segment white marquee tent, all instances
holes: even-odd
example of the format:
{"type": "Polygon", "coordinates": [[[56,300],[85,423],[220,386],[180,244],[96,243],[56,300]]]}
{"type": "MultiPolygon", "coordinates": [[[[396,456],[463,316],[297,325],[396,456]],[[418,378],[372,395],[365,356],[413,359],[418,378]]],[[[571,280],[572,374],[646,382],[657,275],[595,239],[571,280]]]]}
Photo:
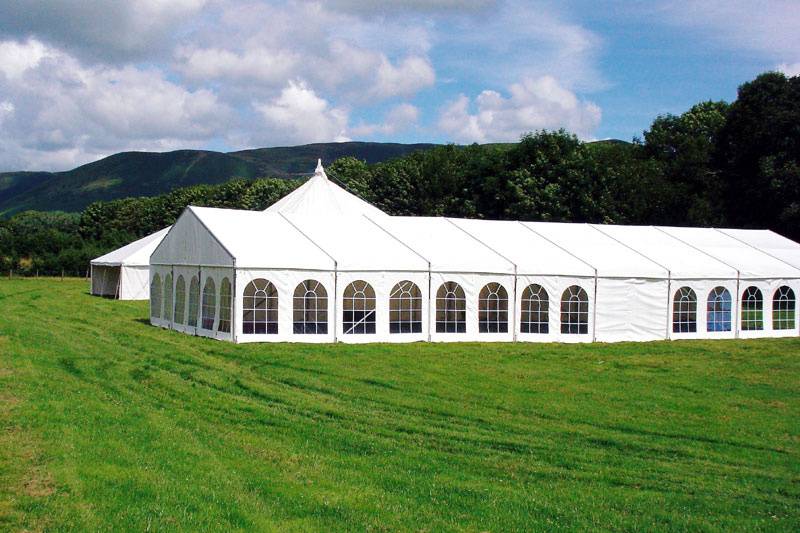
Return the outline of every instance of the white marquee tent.
{"type": "Polygon", "coordinates": [[[188,207],[150,257],[151,320],[154,324],[193,334],[241,342],[288,341],[310,342],[507,341],[609,342],[691,338],[724,338],[798,335],[796,295],[800,289],[800,245],[769,231],[473,220],[432,217],[391,217],[331,182],[320,165],[310,181],[263,212],[188,207]]]}
{"type": "Polygon", "coordinates": [[[147,300],[149,296],[149,262],[150,256],[160,242],[169,231],[168,227],[99,257],[91,261],[91,294],[96,295],[117,298],[123,300],[147,300]]]}

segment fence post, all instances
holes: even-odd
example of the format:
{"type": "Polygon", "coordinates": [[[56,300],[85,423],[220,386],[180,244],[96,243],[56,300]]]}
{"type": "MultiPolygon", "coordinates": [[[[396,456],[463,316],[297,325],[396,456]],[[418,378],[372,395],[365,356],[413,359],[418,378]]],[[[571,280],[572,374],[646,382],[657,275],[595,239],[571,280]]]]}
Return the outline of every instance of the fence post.
{"type": "Polygon", "coordinates": [[[64,279],[64,271],[62,268],[61,275],[61,281],[65,280],[64,279]]]}

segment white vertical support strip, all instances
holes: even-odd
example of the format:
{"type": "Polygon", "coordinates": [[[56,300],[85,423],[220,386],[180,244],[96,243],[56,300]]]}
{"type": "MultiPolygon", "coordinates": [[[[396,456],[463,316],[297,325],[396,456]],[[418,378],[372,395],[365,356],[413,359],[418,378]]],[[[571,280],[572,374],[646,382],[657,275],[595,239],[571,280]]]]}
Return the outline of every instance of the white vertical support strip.
{"type": "MultiPolygon", "coordinates": [[[[523,223],[518,221],[520,225],[541,238],[552,244],[580,262],[592,269],[594,272],[594,283],[593,298],[591,303],[592,307],[592,341],[596,342],[596,327],[597,303],[598,271],[596,267],[554,241],[546,237],[532,228],[523,223]]],[[[561,295],[555,295],[559,297],[558,301],[559,309],[561,305],[561,295]]],[[[559,328],[561,325],[560,313],[559,314],[559,328]]]]}
{"type": "MultiPolygon", "coordinates": [[[[736,323],[734,331],[735,338],[739,338],[738,318],[739,308],[738,297],[741,271],[738,268],[723,261],[719,258],[702,249],[697,247],[682,239],[657,226],[650,226],[653,228],[675,240],[676,240],[725,265],[737,272],[736,283],[736,295],[735,299],[732,298],[731,304],[736,306],[737,313],[732,313],[732,321],[734,315],[736,318],[736,323]]],[[[708,315],[708,311],[706,308],[706,322],[708,315]]],[[[707,295],[705,298],[707,304],[707,295]]]]}
{"type": "Polygon", "coordinates": [[[667,279],[668,283],[667,288],[667,306],[666,311],[667,329],[665,339],[669,338],[670,309],[671,279],[671,270],[667,267],[657,262],[638,250],[617,239],[608,233],[602,230],[601,226],[593,224],[587,224],[591,227],[602,234],[610,238],[619,244],[637,254],[652,263],[667,271],[667,279]]]}
{"type": "Polygon", "coordinates": [[[466,229],[460,226],[450,218],[444,217],[445,220],[464,233],[506,261],[513,266],[514,274],[511,299],[512,310],[511,314],[512,320],[512,340],[516,341],[517,322],[516,311],[516,293],[518,270],[516,263],[470,232],[466,229]]]}
{"type": "Polygon", "coordinates": [[[233,261],[232,284],[232,289],[230,305],[230,328],[231,340],[235,345],[237,342],[237,332],[236,327],[237,307],[236,305],[238,296],[237,283],[237,277],[238,271],[236,265],[236,258],[234,257],[233,261]]]}

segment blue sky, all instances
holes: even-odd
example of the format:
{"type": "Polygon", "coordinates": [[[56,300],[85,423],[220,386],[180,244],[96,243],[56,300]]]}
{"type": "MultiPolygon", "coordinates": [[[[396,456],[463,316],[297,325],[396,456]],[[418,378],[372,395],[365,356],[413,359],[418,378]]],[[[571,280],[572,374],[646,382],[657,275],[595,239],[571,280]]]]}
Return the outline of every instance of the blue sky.
{"type": "Polygon", "coordinates": [[[268,2],[251,0],[138,0],[122,3],[105,0],[31,0],[0,3],[0,170],[36,169],[63,170],[122,150],[171,150],[190,147],[228,150],[346,140],[459,143],[513,141],[529,130],[565,128],[584,139],[639,137],[658,114],[683,112],[696,102],[711,99],[734,100],[738,85],[769,69],[800,75],[800,10],[796,1],[686,0],[621,1],[401,0],[384,2],[349,0],[268,2]]]}

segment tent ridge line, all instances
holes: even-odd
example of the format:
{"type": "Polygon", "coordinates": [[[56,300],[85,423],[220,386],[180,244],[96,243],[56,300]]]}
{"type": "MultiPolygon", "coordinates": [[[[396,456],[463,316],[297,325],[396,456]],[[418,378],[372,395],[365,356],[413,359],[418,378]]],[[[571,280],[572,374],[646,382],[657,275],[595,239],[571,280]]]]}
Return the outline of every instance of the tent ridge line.
{"type": "MultiPolygon", "coordinates": [[[[745,245],[766,255],[800,272],[800,268],[758,247],[754,245],[729,234],[722,229],[716,228],[711,228],[716,231],[745,245]]],[[[773,279],[771,278],[764,278],[767,279],[773,279]]]]}
{"type": "Polygon", "coordinates": [[[514,267],[514,275],[516,276],[518,268],[517,264],[513,261],[504,255],[499,252],[476,236],[460,226],[455,222],[448,217],[441,217],[445,220],[451,224],[459,230],[467,235],[509,263],[514,267]]]}
{"type": "Polygon", "coordinates": [[[405,247],[420,258],[427,263],[428,267],[428,272],[432,271],[431,270],[431,261],[424,256],[413,248],[408,244],[388,230],[370,217],[366,213],[361,215],[385,233],[405,247]]]}
{"type": "Polygon", "coordinates": [[[737,272],[737,280],[741,275],[740,269],[728,263],[706,251],[693,245],[690,243],[670,233],[658,226],[650,226],[673,239],[678,241],[696,250],[710,258],[714,260],[731,268],[737,272]]]}
{"type": "Polygon", "coordinates": [[[546,237],[532,228],[527,225],[522,221],[515,221],[519,224],[524,228],[529,231],[555,246],[570,256],[587,266],[595,272],[594,278],[597,279],[598,275],[598,271],[596,267],[564,247],[546,237]]]}
{"type": "Polygon", "coordinates": [[[329,253],[325,249],[312,239],[281,212],[277,213],[298,232],[306,239],[310,242],[327,256],[334,262],[334,271],[337,271],[338,261],[329,253]]]}
{"type": "MultiPolygon", "coordinates": [[[[232,261],[235,261],[235,256],[220,240],[216,235],[205,223],[193,210],[193,206],[187,206],[186,210],[187,210],[199,221],[202,226],[211,236],[223,249],[230,257],[232,261]]],[[[167,236],[165,236],[161,243],[165,241],[167,236]]],[[[170,232],[173,230],[170,228],[170,232]]]]}
{"type": "Polygon", "coordinates": [[[632,251],[646,260],[658,266],[663,269],[667,272],[667,279],[671,279],[671,270],[665,266],[647,256],[645,254],[629,245],[628,245],[609,234],[598,227],[599,225],[589,223],[588,226],[594,229],[603,235],[611,239],[626,248],[632,251]]]}

